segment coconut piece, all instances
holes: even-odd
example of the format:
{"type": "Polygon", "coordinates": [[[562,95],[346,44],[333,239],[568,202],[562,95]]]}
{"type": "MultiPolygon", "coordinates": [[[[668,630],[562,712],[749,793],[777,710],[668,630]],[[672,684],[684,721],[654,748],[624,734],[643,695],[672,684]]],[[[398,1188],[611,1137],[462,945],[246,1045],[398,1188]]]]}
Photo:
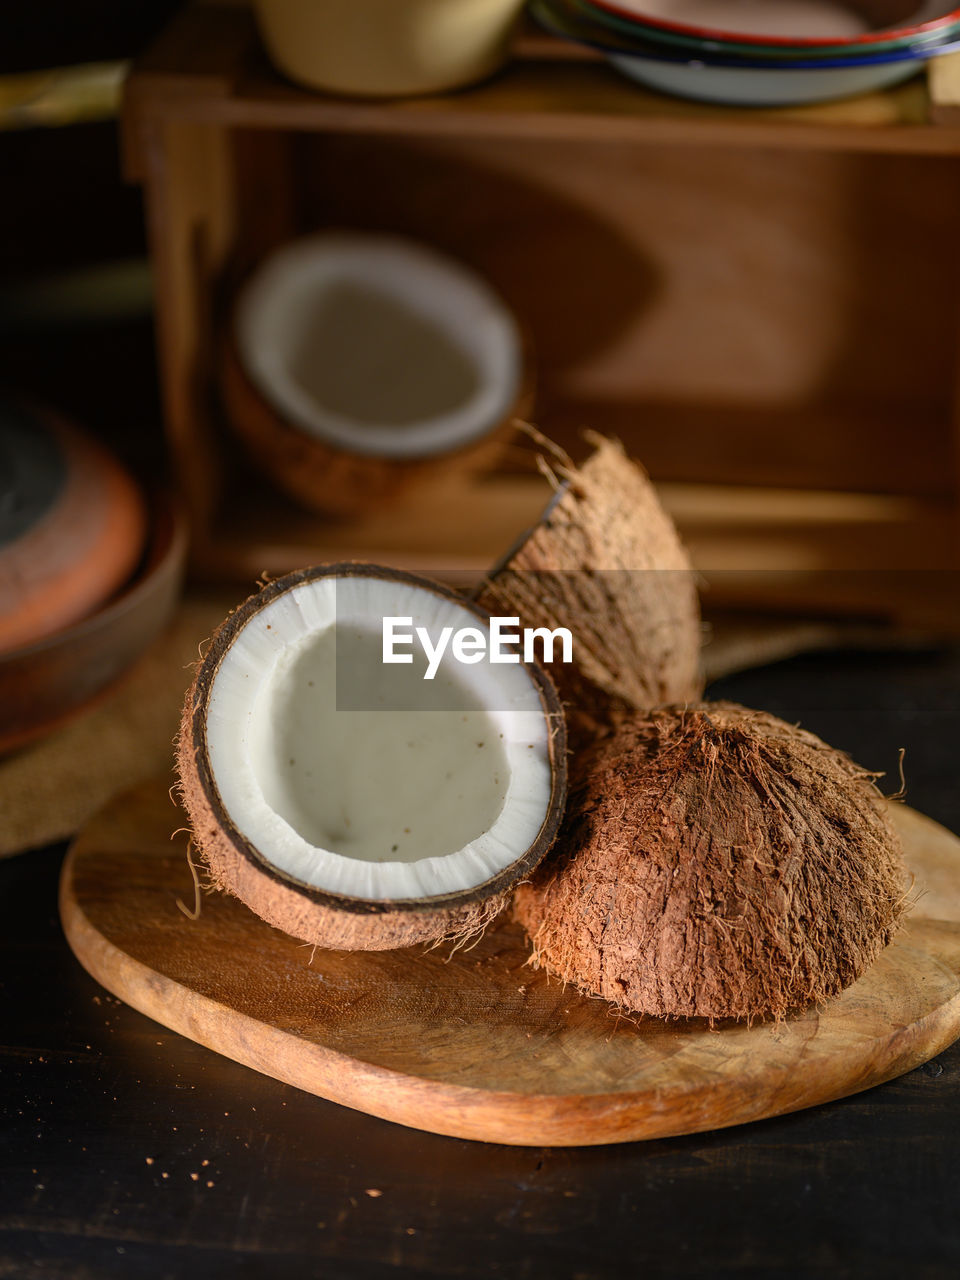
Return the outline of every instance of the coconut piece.
{"type": "Polygon", "coordinates": [[[449,590],[424,578],[370,565],[336,565],[298,571],[267,585],[231,615],[215,634],[187,696],[177,748],[182,795],[195,840],[215,885],[234,894],[263,919],[300,939],[329,948],[378,950],[475,932],[500,910],[510,889],[536,866],[555,839],[566,792],[565,732],[559,699],[545,672],[535,664],[460,661],[450,643],[431,680],[423,646],[395,645],[409,663],[384,663],[383,618],[396,618],[424,628],[435,646],[445,626],[489,636],[487,616],[449,590]]]}
{"type": "Polygon", "coordinates": [[[900,842],[872,775],[813,735],[764,713],[722,702],[670,708],[624,724],[585,758],[572,787],[567,819],[555,853],[515,895],[515,912],[533,941],[534,962],[590,994],[600,995],[627,1010],[664,1017],[775,1018],[829,1000],[857,979],[890,941],[903,910],[904,882],[900,842]]]}
{"type": "Polygon", "coordinates": [[[221,385],[228,420],[256,462],[282,489],[307,507],[329,515],[350,516],[399,497],[412,486],[491,465],[513,433],[512,419],[529,409],[530,392],[521,337],[512,315],[485,282],[459,263],[402,238],[373,235],[324,233],[292,242],[266,259],[242,288],[221,353],[221,385]]]}
{"type": "Polygon", "coordinates": [[[642,466],[628,458],[619,441],[588,433],[594,451],[580,468],[566,463],[558,469],[565,482],[539,521],[490,575],[478,592],[478,601],[490,614],[517,615],[524,627],[569,628],[573,637],[573,663],[550,668],[567,711],[568,724],[575,737],[588,739],[623,716],[664,703],[695,700],[701,696],[699,607],[695,578],[687,552],[642,466]]]}

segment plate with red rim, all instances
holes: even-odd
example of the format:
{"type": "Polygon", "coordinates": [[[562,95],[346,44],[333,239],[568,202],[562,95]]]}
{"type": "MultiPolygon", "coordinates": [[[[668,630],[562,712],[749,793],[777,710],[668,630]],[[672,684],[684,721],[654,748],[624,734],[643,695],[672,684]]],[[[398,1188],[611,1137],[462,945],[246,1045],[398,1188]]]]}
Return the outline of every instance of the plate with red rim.
{"type": "Polygon", "coordinates": [[[878,39],[865,42],[854,39],[833,44],[816,45],[793,42],[760,43],[747,37],[729,36],[705,38],[691,35],[623,16],[598,0],[572,0],[575,7],[586,18],[628,39],[643,39],[683,52],[692,57],[730,56],[773,63],[812,59],[830,61],[835,59],[877,56],[900,51],[912,51],[939,45],[960,35],[960,10],[949,20],[917,35],[877,33],[878,39]]]}
{"type": "Polygon", "coordinates": [[[759,58],[704,53],[700,55],[645,39],[622,36],[590,18],[573,0],[532,0],[530,11],[537,22],[552,34],[601,51],[621,74],[654,90],[678,97],[721,105],[777,107],[828,101],[889,88],[911,77],[928,58],[960,50],[960,39],[952,38],[934,45],[826,59],[808,58],[772,63],[759,58]]]}
{"type": "MultiPolygon", "coordinates": [[[[939,0],[841,0],[831,5],[817,3],[820,9],[835,8],[841,15],[845,12],[866,22],[868,30],[843,34],[797,34],[758,29],[744,21],[743,27],[734,28],[705,25],[702,20],[683,22],[651,11],[651,0],[590,0],[591,6],[620,18],[651,34],[655,31],[684,36],[701,42],[758,46],[806,48],[812,50],[847,46],[855,48],[932,37],[960,20],[960,8],[939,0]]],[[[709,10],[709,0],[696,0],[698,10],[709,10]]],[[[738,0],[723,0],[723,6],[729,10],[738,0]]],[[[779,7],[774,0],[765,7],[772,11],[779,7]]]]}
{"type": "Polygon", "coordinates": [[[947,28],[948,34],[943,40],[929,44],[908,46],[878,52],[867,48],[843,55],[825,58],[814,53],[774,64],[756,54],[730,54],[725,46],[717,51],[680,48],[659,42],[645,34],[627,35],[617,31],[597,20],[582,0],[532,0],[529,11],[539,24],[557,36],[591,47],[610,56],[612,60],[632,59],[672,65],[686,70],[721,69],[742,73],[757,72],[774,84],[781,80],[785,86],[801,72],[819,73],[825,85],[844,78],[833,74],[846,68],[877,69],[878,83],[894,74],[888,69],[895,64],[900,64],[899,78],[905,78],[925,59],[960,50],[960,28],[947,28]]]}

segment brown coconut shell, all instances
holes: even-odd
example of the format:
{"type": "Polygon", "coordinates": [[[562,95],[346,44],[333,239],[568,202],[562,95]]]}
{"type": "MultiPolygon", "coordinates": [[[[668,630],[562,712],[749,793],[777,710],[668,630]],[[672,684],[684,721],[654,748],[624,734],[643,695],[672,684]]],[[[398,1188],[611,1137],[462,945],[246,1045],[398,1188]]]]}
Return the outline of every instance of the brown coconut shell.
{"type": "Polygon", "coordinates": [[[534,399],[534,381],[529,359],[524,361],[524,380],[512,410],[486,434],[452,451],[421,457],[401,458],[349,452],[303,431],[280,415],[258,390],[245,371],[232,333],[228,333],[221,345],[220,376],[221,396],[229,428],[242,440],[250,458],[278,488],[310,511],[345,520],[397,502],[414,490],[491,469],[516,436],[516,422],[528,416],[534,399]]]}
{"type": "Polygon", "coordinates": [[[476,596],[488,613],[519,617],[522,627],[570,628],[573,639],[573,664],[552,663],[551,674],[565,704],[573,740],[588,740],[623,717],[665,703],[699,699],[703,690],[700,669],[700,617],[696,580],[688,554],[644,469],[628,457],[619,441],[589,433],[594,450],[582,466],[560,466],[563,487],[542,518],[485,581],[476,596]]]}
{"type": "MultiPolygon", "coordinates": [[[[506,905],[512,888],[535,868],[551,847],[559,828],[566,796],[566,736],[562,710],[556,690],[542,668],[527,663],[551,726],[550,749],[552,788],[547,815],[535,841],[522,857],[485,883],[467,891],[412,900],[364,900],[331,893],[304,883],[276,868],[238,830],[226,812],[219,794],[206,746],[206,710],[216,671],[237,634],[258,612],[284,592],[320,577],[365,575],[426,587],[440,595],[465,603],[454,591],[420,576],[371,565],[349,563],[302,569],[268,583],[232,613],[213,635],[186,697],[176,749],[180,796],[189,819],[192,837],[215,887],[237,897],[262,919],[296,938],[326,948],[349,950],[387,950],[424,942],[465,938],[480,932],[506,905]]],[[[479,609],[474,609],[481,621],[487,620],[479,609]]]]}
{"type": "Polygon", "coordinates": [[[554,854],[515,895],[515,913],[531,937],[535,963],[589,994],[599,995],[627,1010],[663,1017],[775,1019],[833,998],[862,974],[892,938],[904,907],[905,880],[900,843],[873,775],[811,734],[769,715],[728,703],[705,703],[688,708],[668,708],[625,724],[585,759],[572,788],[567,819],[554,854]]]}

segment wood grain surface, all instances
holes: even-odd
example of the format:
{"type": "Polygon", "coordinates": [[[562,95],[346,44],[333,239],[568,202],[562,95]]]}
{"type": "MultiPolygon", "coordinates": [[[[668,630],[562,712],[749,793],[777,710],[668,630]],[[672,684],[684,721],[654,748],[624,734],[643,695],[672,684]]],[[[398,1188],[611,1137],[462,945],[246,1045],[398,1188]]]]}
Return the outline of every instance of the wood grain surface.
{"type": "Polygon", "coordinates": [[[918,899],[905,930],[867,975],[829,1006],[779,1026],[720,1026],[617,1018],[604,1002],[585,999],[528,968],[523,934],[507,921],[495,926],[471,950],[424,949],[365,954],[315,951],[268,927],[237,902],[218,894],[204,897],[198,920],[188,920],[176,903],[194,904],[183,834],[170,839],[181,820],[160,780],[118,799],[80,835],[67,858],[61,882],[61,916],[69,943],[84,967],[116,996],[175,1031],[268,1075],[348,1106],[431,1132],[519,1145],[588,1145],[697,1132],[785,1113],[863,1090],[907,1071],[936,1055],[960,1034],[960,840],[916,812],[897,808],[918,899]]]}

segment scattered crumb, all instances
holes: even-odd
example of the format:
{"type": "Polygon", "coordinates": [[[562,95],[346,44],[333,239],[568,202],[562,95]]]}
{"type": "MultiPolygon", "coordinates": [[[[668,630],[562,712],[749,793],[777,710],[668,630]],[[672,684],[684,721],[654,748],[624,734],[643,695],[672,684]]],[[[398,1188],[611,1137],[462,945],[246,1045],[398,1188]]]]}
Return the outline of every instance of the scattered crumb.
{"type": "Polygon", "coordinates": [[[165,1171],[161,1173],[161,1178],[164,1179],[168,1179],[169,1177],[169,1173],[165,1171]]]}
{"type": "Polygon", "coordinates": [[[365,1194],[372,1198],[377,1198],[383,1195],[382,1190],[374,1188],[366,1190],[365,1194]]]}
{"type": "Polygon", "coordinates": [[[154,1157],[148,1156],[144,1158],[147,1165],[154,1165],[154,1157]]]}
{"type": "Polygon", "coordinates": [[[413,1235],[417,1232],[415,1228],[410,1227],[406,1229],[406,1235],[413,1235]]]}
{"type": "Polygon", "coordinates": [[[207,1188],[211,1188],[215,1185],[213,1181],[211,1180],[207,1180],[205,1184],[207,1188]]]}
{"type": "Polygon", "coordinates": [[[199,1180],[199,1173],[195,1172],[191,1172],[189,1176],[191,1180],[195,1182],[199,1180]]]}
{"type": "Polygon", "coordinates": [[[209,1159],[203,1159],[201,1163],[201,1167],[206,1167],[210,1164],[209,1159]]]}

